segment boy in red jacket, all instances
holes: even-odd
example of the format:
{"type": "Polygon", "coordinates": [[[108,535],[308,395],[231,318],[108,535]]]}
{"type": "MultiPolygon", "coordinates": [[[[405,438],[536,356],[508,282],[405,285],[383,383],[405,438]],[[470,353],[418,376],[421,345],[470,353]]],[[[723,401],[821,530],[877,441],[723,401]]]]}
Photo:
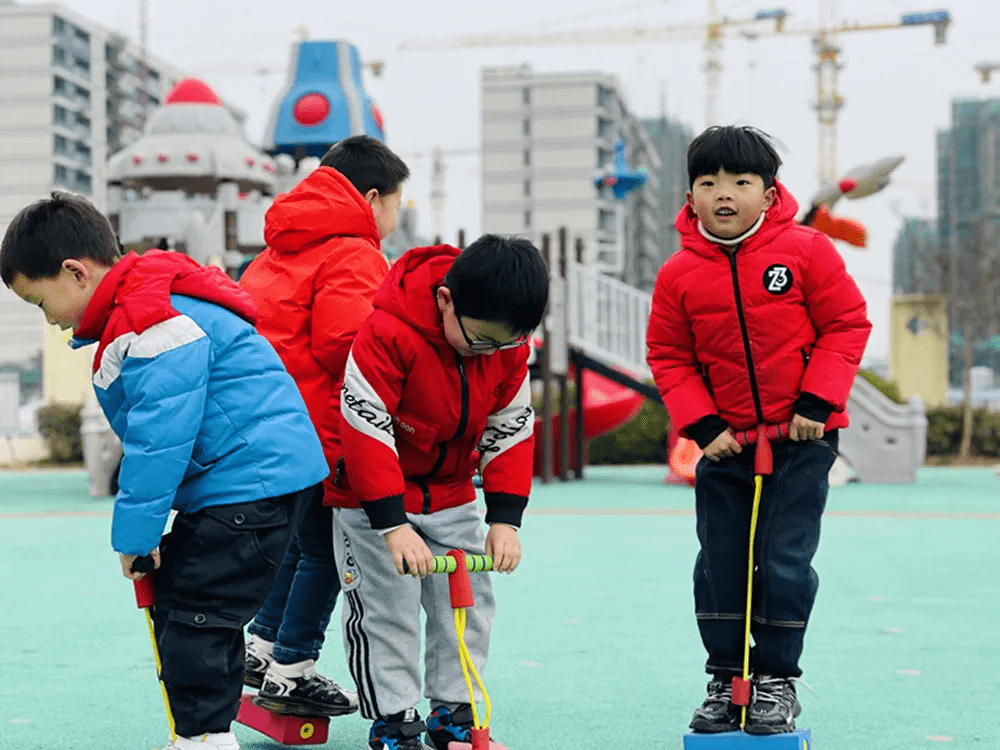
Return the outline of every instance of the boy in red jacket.
{"type": "Polygon", "coordinates": [[[713,127],[700,134],[688,148],[688,170],[691,188],[675,223],[682,236],[682,248],[661,267],[654,291],[647,337],[648,361],[672,421],[705,452],[696,472],[696,516],[700,551],[695,564],[694,587],[697,622],[707,654],[708,696],[689,725],[696,732],[725,732],[739,728],[739,710],[731,704],[731,677],[742,675],[748,541],[754,482],[753,450],[742,451],[732,431],[791,421],[790,440],[774,445],[774,474],[764,482],[756,542],[751,665],[753,692],[745,731],[755,734],[789,733],[800,710],[793,681],[801,675],[799,664],[805,630],[819,581],[810,563],[816,550],[828,488],[827,474],[836,457],[839,429],[848,425],[846,404],[871,328],[864,299],[827,236],[796,223],[797,202],[775,178],[781,160],[764,134],[750,127],[713,127]]]}
{"type": "MultiPolygon", "coordinates": [[[[397,261],[376,294],[373,314],[359,330],[346,367],[341,402],[341,434],[344,462],[337,481],[351,490],[334,509],[334,543],[346,601],[343,617],[346,656],[358,688],[362,715],[373,721],[369,737],[369,750],[423,750],[420,736],[426,727],[415,710],[420,697],[420,607],[427,616],[424,690],[432,711],[426,723],[428,742],[439,750],[447,750],[449,742],[469,742],[472,714],[459,660],[446,576],[430,576],[434,556],[453,548],[494,556],[494,571],[514,571],[522,556],[517,532],[531,487],[534,417],[530,399],[528,334],[539,325],[547,300],[548,275],[539,251],[526,240],[484,235],[463,251],[446,245],[411,249],[397,261]],[[489,532],[484,536],[472,478],[481,466],[489,532]]],[[[495,602],[488,574],[471,576],[476,607],[468,609],[465,640],[478,670],[485,666],[495,602]]]]}
{"type": "MultiPolygon", "coordinates": [[[[259,309],[258,330],[272,343],[300,390],[322,443],[331,472],[340,457],[338,434],[340,384],[353,338],[372,310],[372,300],[389,267],[379,244],[396,226],[403,182],[410,175],[407,166],[384,143],[367,136],[352,136],[333,145],[317,168],[288,193],[279,196],[266,214],[265,233],[268,246],[248,267],[240,281],[259,309]]],[[[332,546],[332,512],[318,492],[300,524],[267,601],[248,628],[245,683],[258,688],[260,705],[284,713],[339,715],[357,710],[357,696],[317,672],[315,667],[340,587],[332,546]]],[[[327,479],[326,492],[334,490],[327,479]]]]}

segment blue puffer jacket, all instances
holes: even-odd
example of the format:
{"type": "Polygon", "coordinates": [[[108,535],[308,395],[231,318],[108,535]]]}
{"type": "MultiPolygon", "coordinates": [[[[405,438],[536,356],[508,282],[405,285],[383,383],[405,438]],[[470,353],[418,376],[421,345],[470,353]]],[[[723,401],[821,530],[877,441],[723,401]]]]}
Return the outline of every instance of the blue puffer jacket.
{"type": "Polygon", "coordinates": [[[304,489],[323,480],[328,471],[322,450],[300,394],[270,344],[253,328],[254,309],[244,292],[218,269],[205,268],[179,253],[150,251],[141,257],[131,253],[116,264],[101,281],[70,344],[78,347],[99,339],[92,376],[99,403],[123,445],[124,452],[112,524],[112,547],[123,554],[147,554],[158,545],[171,509],[189,513],[208,507],[273,497],[304,489]]]}

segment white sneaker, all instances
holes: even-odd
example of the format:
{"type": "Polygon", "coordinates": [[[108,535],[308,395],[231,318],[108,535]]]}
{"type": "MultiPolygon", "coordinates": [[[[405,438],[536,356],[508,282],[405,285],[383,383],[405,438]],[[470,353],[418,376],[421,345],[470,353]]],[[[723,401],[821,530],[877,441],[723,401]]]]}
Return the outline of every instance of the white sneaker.
{"type": "Polygon", "coordinates": [[[179,736],[162,750],[240,750],[240,745],[232,731],[224,733],[211,733],[192,738],[179,736]]]}
{"type": "Polygon", "coordinates": [[[245,660],[244,683],[247,687],[260,688],[267,670],[273,661],[273,651],[274,643],[265,640],[256,635],[250,635],[245,644],[245,660]]]}

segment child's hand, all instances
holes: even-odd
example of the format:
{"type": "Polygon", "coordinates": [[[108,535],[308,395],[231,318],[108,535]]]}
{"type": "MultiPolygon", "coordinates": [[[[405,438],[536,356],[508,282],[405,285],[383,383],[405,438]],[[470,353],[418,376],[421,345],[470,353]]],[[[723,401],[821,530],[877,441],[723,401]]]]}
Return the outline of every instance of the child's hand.
{"type": "Polygon", "coordinates": [[[385,534],[384,539],[392,555],[397,571],[402,575],[407,573],[416,578],[421,578],[433,572],[434,563],[433,556],[429,548],[412,526],[406,524],[385,534]],[[404,560],[409,570],[404,571],[404,560]]]}
{"type": "MultiPolygon", "coordinates": [[[[147,574],[139,572],[134,572],[132,569],[133,562],[140,556],[136,555],[128,555],[119,553],[121,566],[124,577],[131,580],[136,581],[144,577],[147,574]]],[[[154,569],[160,568],[160,556],[158,547],[152,550],[149,554],[153,559],[154,563],[154,569]]]]}
{"type": "Polygon", "coordinates": [[[812,420],[798,414],[794,414],[789,431],[789,436],[791,440],[796,441],[817,440],[822,439],[825,431],[825,423],[812,420]]]}
{"type": "Polygon", "coordinates": [[[727,429],[719,435],[705,448],[703,452],[706,457],[713,462],[717,462],[723,458],[727,458],[737,454],[741,453],[742,449],[740,445],[736,440],[731,431],[727,429]]]}
{"type": "Polygon", "coordinates": [[[521,548],[516,528],[502,523],[494,523],[490,525],[485,544],[485,553],[493,557],[493,565],[492,570],[496,572],[512,572],[519,564],[521,557],[521,548]]]}

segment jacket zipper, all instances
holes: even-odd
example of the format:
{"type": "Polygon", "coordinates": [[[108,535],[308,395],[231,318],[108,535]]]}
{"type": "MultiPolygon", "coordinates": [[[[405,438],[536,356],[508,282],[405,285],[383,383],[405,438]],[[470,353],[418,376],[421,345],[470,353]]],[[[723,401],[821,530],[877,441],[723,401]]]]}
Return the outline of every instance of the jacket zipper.
{"type": "MultiPolygon", "coordinates": [[[[451,441],[457,440],[465,431],[468,424],[469,414],[469,386],[463,358],[456,351],[455,355],[461,383],[461,411],[459,425],[451,441]]],[[[448,441],[442,441],[439,445],[439,451],[437,459],[429,472],[415,480],[421,488],[423,492],[424,501],[422,509],[422,514],[429,514],[431,510],[431,498],[429,489],[423,479],[436,475],[446,460],[448,441]]]]}
{"type": "Polygon", "coordinates": [[[726,253],[729,259],[734,289],[735,300],[748,369],[751,391],[758,423],[764,423],[764,418],[753,360],[750,341],[743,308],[738,277],[736,261],[736,250],[726,253]]]}

